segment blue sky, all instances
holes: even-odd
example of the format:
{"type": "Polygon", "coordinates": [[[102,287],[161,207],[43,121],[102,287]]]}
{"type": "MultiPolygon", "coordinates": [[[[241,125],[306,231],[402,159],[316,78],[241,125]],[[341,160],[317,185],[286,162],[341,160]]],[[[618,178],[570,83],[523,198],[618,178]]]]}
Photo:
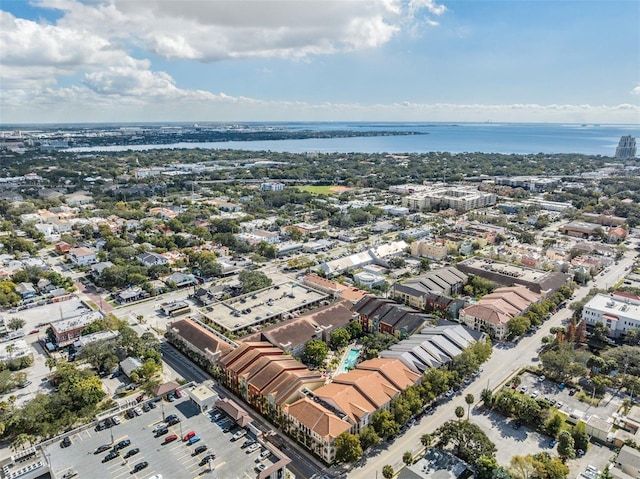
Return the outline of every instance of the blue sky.
{"type": "Polygon", "coordinates": [[[636,0],[563,1],[489,0],[109,0],[0,0],[0,123],[138,121],[284,121],[288,120],[473,121],[640,123],[640,2],[636,0]]]}

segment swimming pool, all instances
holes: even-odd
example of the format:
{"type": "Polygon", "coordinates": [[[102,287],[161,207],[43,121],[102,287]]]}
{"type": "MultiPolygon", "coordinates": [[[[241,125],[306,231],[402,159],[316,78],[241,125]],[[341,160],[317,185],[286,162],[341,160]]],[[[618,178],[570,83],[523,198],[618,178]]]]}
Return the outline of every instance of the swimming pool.
{"type": "Polygon", "coordinates": [[[358,357],[360,354],[360,350],[356,349],[351,349],[347,355],[338,373],[344,373],[354,368],[358,357]]]}

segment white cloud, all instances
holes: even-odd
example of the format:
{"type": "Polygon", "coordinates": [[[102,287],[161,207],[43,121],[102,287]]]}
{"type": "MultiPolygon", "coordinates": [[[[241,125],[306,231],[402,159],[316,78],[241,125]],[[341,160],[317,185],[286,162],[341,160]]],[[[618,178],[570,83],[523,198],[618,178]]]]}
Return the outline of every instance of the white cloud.
{"type": "Polygon", "coordinates": [[[445,8],[429,0],[413,1],[409,4],[396,0],[369,0],[365,2],[346,0],[184,0],[176,1],[154,0],[137,1],[123,0],[108,0],[87,4],[72,0],[40,0],[39,5],[64,11],[65,15],[58,23],[60,27],[76,30],[83,28],[109,39],[124,39],[145,50],[164,57],[187,59],[209,62],[235,58],[266,57],[298,58],[310,55],[331,54],[341,51],[376,47],[388,41],[419,11],[426,11],[439,16],[445,8]]]}
{"type": "Polygon", "coordinates": [[[634,94],[640,95],[640,85],[637,86],[633,89],[631,93],[634,94]]]}

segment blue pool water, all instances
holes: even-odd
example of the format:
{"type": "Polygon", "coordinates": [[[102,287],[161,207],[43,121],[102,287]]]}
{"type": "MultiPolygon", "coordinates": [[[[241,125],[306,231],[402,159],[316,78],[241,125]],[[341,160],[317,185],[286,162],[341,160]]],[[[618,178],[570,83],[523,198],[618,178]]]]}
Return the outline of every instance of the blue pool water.
{"type": "Polygon", "coordinates": [[[358,357],[361,351],[357,349],[351,349],[347,355],[339,371],[341,373],[347,372],[352,369],[353,369],[356,363],[358,357]]]}

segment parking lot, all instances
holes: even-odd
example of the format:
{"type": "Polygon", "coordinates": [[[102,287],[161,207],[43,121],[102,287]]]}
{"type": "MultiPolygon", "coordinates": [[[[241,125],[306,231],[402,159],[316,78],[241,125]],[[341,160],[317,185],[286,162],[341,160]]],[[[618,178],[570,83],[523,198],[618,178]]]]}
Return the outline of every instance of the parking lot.
{"type": "Polygon", "coordinates": [[[599,406],[591,406],[587,403],[579,401],[577,394],[572,394],[571,387],[561,387],[556,383],[547,379],[541,381],[539,376],[532,374],[525,374],[521,376],[522,381],[520,387],[526,387],[526,394],[531,395],[537,393],[538,397],[545,398],[551,402],[553,406],[569,415],[573,413],[577,413],[578,417],[586,417],[591,415],[595,415],[603,419],[610,417],[613,413],[617,411],[621,405],[621,398],[606,393],[604,397],[600,401],[599,406]]]}
{"type": "Polygon", "coordinates": [[[234,432],[241,431],[232,429],[233,423],[222,415],[217,423],[207,414],[201,413],[196,405],[185,397],[171,403],[164,401],[158,402],[156,408],[130,419],[124,414],[118,416],[121,424],[102,430],[88,429],[69,435],[71,444],[64,448],[59,440],[49,445],[45,449],[57,478],[70,469],[77,470],[79,477],[121,478],[146,479],[160,473],[164,478],[197,478],[210,472],[209,467],[221,478],[255,478],[261,464],[269,465],[270,458],[257,460],[264,448],[258,447],[250,453],[242,446],[248,435],[232,440],[234,432]],[[168,427],[168,432],[156,437],[153,428],[174,413],[181,421],[168,427]],[[132,441],[111,460],[102,462],[116,444],[128,440],[132,441]],[[192,431],[201,438],[191,445],[181,439],[192,431]],[[210,454],[215,454],[215,459],[210,463],[202,460],[210,454]],[[149,463],[143,469],[136,471],[136,464],[149,463]],[[206,445],[206,450],[196,453],[196,447],[206,445]],[[140,449],[135,455],[125,457],[133,449],[140,449]],[[104,451],[97,454],[93,453],[101,446],[105,446],[104,451]],[[170,442],[165,440],[174,434],[178,438],[170,442]]]}

